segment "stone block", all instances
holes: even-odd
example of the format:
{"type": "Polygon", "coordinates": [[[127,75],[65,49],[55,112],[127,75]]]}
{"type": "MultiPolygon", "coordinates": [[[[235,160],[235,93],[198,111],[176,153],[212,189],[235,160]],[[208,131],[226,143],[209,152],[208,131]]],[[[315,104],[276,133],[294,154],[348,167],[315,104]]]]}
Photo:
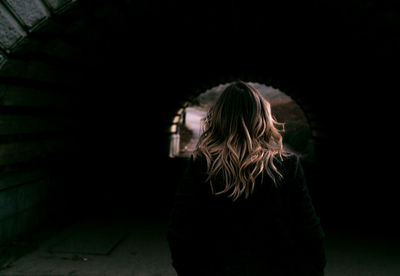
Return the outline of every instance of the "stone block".
{"type": "Polygon", "coordinates": [[[0,45],[5,51],[10,52],[26,35],[26,33],[21,26],[2,4],[0,2],[0,45]]]}
{"type": "Polygon", "coordinates": [[[0,53],[0,71],[3,66],[7,61],[7,59],[4,55],[0,53]]]}
{"type": "Polygon", "coordinates": [[[70,70],[63,68],[57,67],[53,65],[45,63],[35,60],[30,60],[12,59],[10,58],[0,71],[0,77],[21,78],[31,80],[40,81],[48,83],[56,83],[60,85],[70,85],[77,79],[72,79],[75,77],[79,77],[79,74],[75,73],[70,70]]]}
{"type": "Polygon", "coordinates": [[[6,190],[0,191],[0,220],[4,219],[16,213],[18,207],[17,200],[19,192],[18,189],[8,189],[6,190]]]}
{"type": "Polygon", "coordinates": [[[18,142],[2,144],[0,146],[0,166],[26,162],[32,160],[39,160],[57,152],[61,150],[65,145],[65,141],[62,139],[49,139],[47,140],[18,142]]]}
{"type": "Polygon", "coordinates": [[[8,217],[13,216],[17,214],[32,208],[40,203],[45,201],[47,193],[49,181],[48,179],[41,179],[36,181],[29,183],[24,184],[24,185],[0,191],[0,221],[8,217]]]}
{"type": "Polygon", "coordinates": [[[0,165],[14,164],[20,162],[33,159],[40,158],[44,153],[44,145],[39,142],[35,142],[28,141],[30,142],[14,143],[9,143],[0,145],[0,165]]]}
{"type": "Polygon", "coordinates": [[[71,96],[66,93],[57,93],[57,91],[34,88],[24,86],[10,85],[0,84],[0,105],[5,106],[13,106],[40,107],[63,108],[70,107],[74,103],[71,96]]]}
{"type": "Polygon", "coordinates": [[[62,131],[71,130],[75,127],[75,123],[72,119],[65,116],[60,115],[48,116],[29,116],[9,114],[4,115],[0,116],[0,131],[3,135],[31,133],[48,132],[55,132],[62,131]]]}
{"type": "Polygon", "coordinates": [[[49,17],[49,13],[43,3],[39,0],[28,0],[30,1],[22,0],[3,0],[8,5],[9,9],[13,12],[16,18],[25,26],[30,30],[34,29],[37,26],[42,22],[49,17]]]}
{"type": "Polygon", "coordinates": [[[48,185],[48,180],[46,179],[41,179],[41,180],[30,183],[28,183],[22,186],[18,187],[17,202],[17,212],[21,212],[26,210],[38,204],[46,198],[46,196],[48,185]]]}
{"type": "Polygon", "coordinates": [[[60,39],[55,39],[51,40],[47,40],[45,44],[37,51],[45,53],[48,55],[54,57],[59,57],[64,60],[73,61],[78,61],[76,60],[83,56],[83,52],[82,47],[66,43],[66,42],[60,39]]]}
{"type": "Polygon", "coordinates": [[[16,214],[0,220],[0,245],[14,238],[20,234],[24,233],[37,226],[44,220],[48,212],[47,211],[46,206],[42,204],[38,204],[22,212],[16,213],[16,214]]]}
{"type": "Polygon", "coordinates": [[[70,4],[76,1],[77,0],[45,0],[50,7],[55,11],[57,11],[64,8],[70,4]]]}
{"type": "Polygon", "coordinates": [[[0,190],[10,189],[10,188],[15,186],[19,186],[25,183],[32,182],[36,180],[38,180],[42,178],[44,173],[40,170],[35,170],[33,171],[25,171],[11,172],[1,173],[0,178],[0,190]]]}
{"type": "Polygon", "coordinates": [[[0,245],[14,237],[15,233],[16,225],[16,217],[12,216],[4,219],[0,219],[0,245]]]}
{"type": "Polygon", "coordinates": [[[15,217],[15,219],[14,230],[16,235],[22,234],[40,225],[40,224],[43,220],[45,213],[46,215],[45,205],[41,204],[36,204],[38,205],[33,206],[30,208],[18,213],[15,217]]]}

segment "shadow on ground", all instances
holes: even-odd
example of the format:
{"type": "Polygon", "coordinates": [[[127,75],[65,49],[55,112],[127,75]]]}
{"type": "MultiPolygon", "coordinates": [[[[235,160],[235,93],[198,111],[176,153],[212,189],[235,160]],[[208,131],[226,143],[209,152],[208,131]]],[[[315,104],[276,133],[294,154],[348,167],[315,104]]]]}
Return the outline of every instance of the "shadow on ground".
{"type": "MultiPolygon", "coordinates": [[[[20,247],[25,246],[27,250],[17,258],[11,259],[0,272],[0,276],[33,276],[46,275],[50,276],[71,275],[89,275],[170,276],[177,276],[171,265],[170,253],[166,239],[167,219],[159,219],[98,217],[81,219],[60,227],[50,225],[42,228],[37,234],[31,235],[30,242],[25,237],[25,245],[21,242],[20,247]]],[[[328,231],[326,243],[328,262],[326,272],[326,276],[358,276],[375,275],[395,276],[400,275],[400,256],[398,240],[355,232],[345,231],[328,231]]]]}

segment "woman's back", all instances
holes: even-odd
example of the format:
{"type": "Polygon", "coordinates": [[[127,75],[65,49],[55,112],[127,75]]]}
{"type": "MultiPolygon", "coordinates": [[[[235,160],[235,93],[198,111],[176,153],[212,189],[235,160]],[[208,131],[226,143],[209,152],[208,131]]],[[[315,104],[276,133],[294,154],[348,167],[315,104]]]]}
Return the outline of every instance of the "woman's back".
{"type": "Polygon", "coordinates": [[[176,195],[172,212],[168,237],[174,266],[180,276],[191,275],[272,275],[321,275],[325,262],[322,242],[324,234],[310,198],[299,158],[284,152],[281,134],[283,125],[275,121],[271,112],[270,105],[257,90],[243,82],[237,82],[228,86],[204,119],[204,131],[185,172],[176,195]]]}
{"type": "MultiPolygon", "coordinates": [[[[322,242],[324,235],[319,219],[314,210],[306,185],[302,168],[298,156],[290,155],[277,165],[283,174],[282,182],[278,189],[269,177],[260,175],[257,179],[254,192],[247,198],[242,197],[234,201],[225,194],[217,195],[212,194],[206,179],[207,168],[205,159],[201,157],[195,160],[190,160],[176,196],[170,222],[169,239],[174,266],[185,266],[190,272],[178,275],[307,275],[321,275],[321,272],[313,274],[304,270],[323,270],[325,259],[322,242]],[[305,246],[310,248],[310,253],[305,246]]],[[[218,186],[224,183],[214,183],[218,186]]]]}

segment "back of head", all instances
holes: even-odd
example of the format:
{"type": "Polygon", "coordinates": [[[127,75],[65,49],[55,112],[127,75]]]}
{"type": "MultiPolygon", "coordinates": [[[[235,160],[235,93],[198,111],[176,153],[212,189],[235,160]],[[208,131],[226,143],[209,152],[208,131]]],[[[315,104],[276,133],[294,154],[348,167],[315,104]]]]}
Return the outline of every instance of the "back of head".
{"type": "Polygon", "coordinates": [[[252,86],[242,81],[237,81],[227,86],[215,104],[211,107],[203,121],[204,131],[200,138],[194,153],[195,158],[200,154],[206,158],[208,169],[208,179],[215,194],[227,193],[235,200],[243,194],[247,197],[253,192],[256,178],[265,171],[275,184],[281,175],[274,164],[274,160],[276,156],[280,158],[284,155],[283,151],[282,138],[283,124],[277,122],[272,116],[269,102],[252,86]],[[218,176],[222,176],[225,182],[225,188],[219,192],[214,190],[213,182],[218,176]]]}

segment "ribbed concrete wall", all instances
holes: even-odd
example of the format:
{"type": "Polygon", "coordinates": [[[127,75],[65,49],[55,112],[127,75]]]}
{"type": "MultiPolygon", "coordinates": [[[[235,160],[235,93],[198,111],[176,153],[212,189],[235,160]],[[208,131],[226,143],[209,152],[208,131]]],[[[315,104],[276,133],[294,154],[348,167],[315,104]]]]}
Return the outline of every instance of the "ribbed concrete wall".
{"type": "Polygon", "coordinates": [[[50,193],[57,184],[51,176],[50,168],[55,156],[66,152],[67,146],[71,141],[71,134],[67,135],[73,128],[71,117],[66,111],[66,107],[70,102],[66,92],[71,85],[72,77],[65,77],[72,72],[51,62],[47,59],[32,55],[32,53],[41,53],[45,56],[51,57],[64,56],[63,50],[68,53],[68,46],[61,41],[55,39],[47,41],[33,36],[52,21],[54,15],[63,11],[70,7],[73,1],[9,0],[0,1],[0,244],[38,225],[51,213],[52,207],[50,203],[56,200],[49,198],[50,193]]]}

